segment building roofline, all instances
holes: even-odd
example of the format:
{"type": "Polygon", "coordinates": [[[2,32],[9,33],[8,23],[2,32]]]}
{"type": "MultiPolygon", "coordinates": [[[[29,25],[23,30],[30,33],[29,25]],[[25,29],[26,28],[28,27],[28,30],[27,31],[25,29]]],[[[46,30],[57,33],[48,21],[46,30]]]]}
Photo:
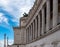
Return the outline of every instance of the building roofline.
{"type": "Polygon", "coordinates": [[[13,29],[20,29],[22,27],[13,27],[13,29]]]}

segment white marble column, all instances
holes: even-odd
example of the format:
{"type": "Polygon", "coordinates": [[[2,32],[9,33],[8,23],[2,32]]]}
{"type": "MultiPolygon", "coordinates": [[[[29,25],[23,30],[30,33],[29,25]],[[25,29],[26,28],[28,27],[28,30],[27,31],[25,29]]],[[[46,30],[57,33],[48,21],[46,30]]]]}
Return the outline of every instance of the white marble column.
{"type": "Polygon", "coordinates": [[[47,9],[46,14],[47,12],[47,16],[46,20],[47,20],[46,26],[46,30],[47,32],[50,28],[50,0],[47,0],[46,4],[47,6],[46,11],[47,9]]]}
{"type": "MultiPolygon", "coordinates": [[[[24,28],[24,34],[23,32],[24,35],[24,39],[23,37],[24,43],[22,44],[26,44],[26,30],[24,28]]],[[[21,40],[20,39],[20,41],[21,41],[21,40]]]]}
{"type": "Polygon", "coordinates": [[[37,18],[35,18],[35,40],[37,37],[37,18]]]}
{"type": "Polygon", "coordinates": [[[28,27],[26,33],[27,33],[26,36],[27,37],[26,40],[27,44],[28,42],[28,27]]]}
{"type": "Polygon", "coordinates": [[[58,21],[58,0],[53,0],[53,27],[55,27],[57,25],[58,21]]]}
{"type": "Polygon", "coordinates": [[[34,21],[33,23],[33,41],[34,39],[34,21]]]}
{"type": "Polygon", "coordinates": [[[23,45],[23,31],[21,31],[21,42],[23,45]]]}
{"type": "Polygon", "coordinates": [[[26,27],[25,30],[25,45],[26,43],[26,36],[27,38],[26,33],[26,27]]]}
{"type": "Polygon", "coordinates": [[[45,27],[45,17],[44,12],[44,8],[42,8],[42,35],[44,35],[45,27]]]}
{"type": "Polygon", "coordinates": [[[28,30],[26,28],[26,44],[27,42],[27,34],[28,36],[27,32],[28,30]]]}
{"type": "Polygon", "coordinates": [[[31,39],[31,29],[29,25],[29,35],[28,33],[29,37],[29,43],[31,39]]]}
{"type": "Polygon", "coordinates": [[[27,44],[29,41],[29,28],[28,26],[28,30],[27,35],[28,33],[27,39],[28,37],[27,44]]]}
{"type": "Polygon", "coordinates": [[[30,39],[30,43],[32,40],[32,24],[30,25],[31,27],[31,32],[30,39]]]}
{"type": "Polygon", "coordinates": [[[31,37],[32,38],[31,41],[33,40],[33,23],[30,25],[32,25],[31,28],[32,26],[31,37]]]}
{"type": "Polygon", "coordinates": [[[38,37],[40,37],[40,14],[38,14],[38,37]]]}

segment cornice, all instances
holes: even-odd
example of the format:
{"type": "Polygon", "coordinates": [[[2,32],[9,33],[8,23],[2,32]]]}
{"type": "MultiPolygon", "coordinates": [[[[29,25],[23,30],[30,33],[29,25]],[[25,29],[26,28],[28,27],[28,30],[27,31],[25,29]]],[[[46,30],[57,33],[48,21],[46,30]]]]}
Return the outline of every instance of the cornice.
{"type": "Polygon", "coordinates": [[[31,10],[30,10],[28,19],[26,23],[26,27],[27,26],[33,17],[37,11],[42,1],[43,0],[36,0],[31,10]]]}
{"type": "Polygon", "coordinates": [[[13,27],[13,29],[20,29],[22,27],[13,27]]]}

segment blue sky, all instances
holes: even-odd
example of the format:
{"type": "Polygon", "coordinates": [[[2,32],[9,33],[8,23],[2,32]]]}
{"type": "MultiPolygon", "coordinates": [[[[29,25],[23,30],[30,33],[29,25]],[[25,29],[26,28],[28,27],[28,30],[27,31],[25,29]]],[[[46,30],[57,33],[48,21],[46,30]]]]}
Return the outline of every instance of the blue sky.
{"type": "Polygon", "coordinates": [[[0,47],[3,47],[4,42],[3,44],[4,39],[3,41],[5,32],[9,39],[9,44],[12,44],[13,43],[14,35],[13,27],[15,27],[19,25],[19,21],[20,17],[24,16],[22,15],[25,11],[27,14],[33,5],[35,0],[0,0],[0,47]]]}

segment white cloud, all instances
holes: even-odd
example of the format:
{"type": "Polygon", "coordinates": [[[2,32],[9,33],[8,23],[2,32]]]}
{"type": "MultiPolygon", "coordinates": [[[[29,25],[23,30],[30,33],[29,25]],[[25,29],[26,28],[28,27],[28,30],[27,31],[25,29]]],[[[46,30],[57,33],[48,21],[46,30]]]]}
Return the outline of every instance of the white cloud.
{"type": "Polygon", "coordinates": [[[1,0],[0,2],[5,9],[6,10],[8,11],[17,18],[24,16],[22,14],[25,12],[29,12],[30,8],[32,7],[35,0],[1,0]]]}
{"type": "Polygon", "coordinates": [[[33,5],[34,0],[30,1],[32,0],[23,0],[26,1],[21,4],[19,5],[21,5],[20,9],[21,15],[22,17],[22,15],[25,11],[27,14],[33,5]]]}
{"type": "Polygon", "coordinates": [[[21,12],[20,16],[21,18],[24,12],[28,13],[30,8],[32,7],[28,7],[24,6],[23,8],[20,8],[20,12],[21,12]]]}
{"type": "Polygon", "coordinates": [[[4,18],[4,14],[2,13],[0,13],[0,24],[2,22],[6,22],[4,23],[8,24],[8,20],[5,16],[4,18]]]}
{"type": "Polygon", "coordinates": [[[12,45],[14,41],[13,40],[9,40],[8,43],[10,45],[12,45]]]}
{"type": "MultiPolygon", "coordinates": [[[[28,13],[31,7],[32,7],[35,0],[0,0],[0,7],[3,7],[3,9],[11,13],[14,17],[19,18],[23,16],[22,14],[25,12],[27,12],[28,13]]],[[[7,23],[8,25],[8,19],[2,15],[5,15],[1,13],[0,14],[0,24],[2,21],[7,23]]],[[[4,42],[5,41],[1,40],[0,41],[0,47],[3,47],[4,45],[3,41],[4,42]]],[[[13,40],[9,40],[9,45],[13,44],[13,40]]],[[[17,21],[15,20],[17,19],[13,20],[13,21],[17,21]]]]}
{"type": "MultiPolygon", "coordinates": [[[[4,47],[4,40],[0,40],[0,47],[4,47]]],[[[9,40],[8,44],[11,45],[13,44],[13,40],[9,40]]]]}
{"type": "Polygon", "coordinates": [[[0,47],[4,47],[4,41],[2,40],[0,40],[0,47]]]}
{"type": "MultiPolygon", "coordinates": [[[[20,16],[21,17],[22,17],[24,12],[28,13],[31,8],[33,5],[35,0],[1,0],[0,3],[1,5],[0,6],[2,6],[4,10],[8,11],[9,13],[13,15],[16,19],[14,19],[16,20],[12,19],[13,22],[17,22],[19,26],[20,21],[19,23],[20,16]]],[[[4,17],[4,22],[8,24],[8,19],[4,17]]],[[[1,19],[0,21],[2,21],[1,19]]],[[[2,19],[3,19],[3,18],[2,17],[2,19]]]]}
{"type": "Polygon", "coordinates": [[[6,6],[8,5],[9,1],[7,0],[0,0],[0,4],[6,6]]]}

